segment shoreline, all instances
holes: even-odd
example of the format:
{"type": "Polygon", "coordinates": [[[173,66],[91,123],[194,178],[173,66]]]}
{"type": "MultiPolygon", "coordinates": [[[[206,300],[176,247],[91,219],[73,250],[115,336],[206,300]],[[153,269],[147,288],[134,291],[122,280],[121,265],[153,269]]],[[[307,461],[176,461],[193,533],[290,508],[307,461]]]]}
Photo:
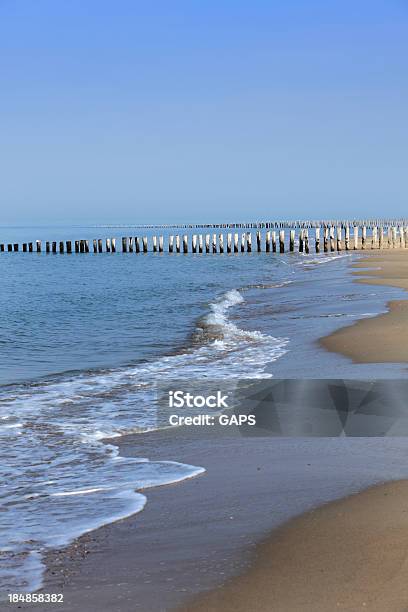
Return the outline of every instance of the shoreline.
{"type": "Polygon", "coordinates": [[[272,533],[258,546],[255,561],[246,573],[229,581],[221,588],[201,596],[179,608],[180,612],[245,612],[250,609],[256,612],[328,612],[336,610],[354,611],[367,609],[376,612],[404,612],[408,598],[408,480],[402,480],[382,484],[321,506],[293,519],[272,533]]]}
{"type": "MultiPolygon", "coordinates": [[[[356,482],[348,478],[351,466],[345,467],[340,457],[332,458],[333,448],[324,450],[330,458],[330,469],[337,473],[320,478],[311,470],[307,476],[311,493],[308,497],[302,489],[299,503],[298,479],[304,477],[305,456],[313,458],[306,465],[319,472],[318,463],[321,459],[321,445],[314,440],[294,439],[271,443],[271,438],[248,441],[233,435],[215,437],[181,429],[126,436],[115,440],[124,455],[145,453],[152,461],[164,455],[168,459],[202,466],[208,471],[200,476],[174,485],[147,490],[148,510],[100,528],[81,537],[66,548],[48,553],[46,558],[47,570],[43,590],[57,592],[61,587],[67,595],[63,610],[80,610],[86,601],[87,610],[105,609],[101,605],[127,612],[135,609],[156,611],[171,609],[185,605],[198,610],[206,595],[199,595],[204,590],[216,589],[217,599],[232,580],[242,580],[254,570],[260,550],[268,541],[312,509],[340,498],[339,503],[349,500],[348,496],[380,482],[408,477],[408,469],[395,473],[395,456],[400,454],[402,463],[406,453],[405,442],[382,441],[382,460],[378,463],[378,449],[369,444],[369,454],[361,453],[362,464],[357,470],[356,482]],[[255,500],[263,499],[273,507],[275,495],[287,491],[281,514],[270,516],[264,507],[258,510],[255,523],[252,504],[246,503],[237,529],[235,511],[241,500],[237,495],[252,495],[255,500]],[[295,486],[284,483],[287,475],[285,468],[271,492],[271,481],[259,476],[269,469],[269,477],[275,479],[274,462],[282,460],[280,449],[292,463],[295,486]],[[209,532],[209,517],[200,505],[209,495],[222,516],[216,539],[212,541],[209,532]],[[186,528],[177,517],[181,513],[193,520],[185,542],[180,547],[180,538],[185,538],[186,528]],[[224,499],[226,491],[231,485],[226,479],[230,479],[235,486],[234,503],[224,499]],[[164,528],[153,524],[158,517],[171,522],[164,528]],[[220,474],[214,476],[223,462],[225,483],[220,474]],[[136,550],[142,553],[143,561],[135,560],[136,550]],[[156,538],[160,551],[151,550],[156,538]],[[209,544],[217,547],[210,564],[212,551],[209,544]],[[326,481],[334,476],[338,479],[328,485],[326,481]],[[203,492],[203,497],[197,500],[197,492],[203,492]],[[201,559],[207,548],[207,559],[201,559]]],[[[375,254],[370,254],[352,267],[360,267],[375,254]]],[[[347,440],[357,455],[361,452],[354,441],[347,440]]],[[[378,318],[358,320],[364,323],[378,318]]]]}
{"type": "Polygon", "coordinates": [[[391,480],[408,478],[408,466],[405,461],[408,451],[405,440],[388,438],[364,440],[347,438],[244,438],[235,431],[214,436],[213,432],[180,429],[176,432],[167,430],[127,436],[120,441],[121,454],[128,456],[144,453],[154,459],[164,452],[167,458],[203,466],[207,471],[198,477],[173,485],[147,490],[147,508],[142,512],[84,535],[66,548],[49,552],[46,558],[47,569],[43,588],[38,592],[64,592],[63,611],[78,612],[86,607],[88,612],[114,609],[122,612],[171,610],[201,599],[203,591],[223,591],[225,583],[250,572],[264,542],[286,527],[289,521],[324,504],[341,499],[373,485],[391,480]]]}
{"type": "MultiPolygon", "coordinates": [[[[408,598],[408,481],[394,479],[316,508],[293,519],[269,534],[257,547],[257,553],[253,563],[247,572],[226,582],[222,587],[192,599],[187,605],[179,608],[181,612],[244,612],[249,609],[262,612],[272,609],[276,612],[326,612],[340,609],[352,612],[359,609],[369,609],[376,612],[404,612],[408,598]]],[[[320,345],[329,351],[351,359],[353,363],[408,363],[408,349],[404,346],[408,328],[408,299],[387,301],[387,311],[368,319],[361,319],[319,340],[320,345]]],[[[385,285],[408,290],[408,255],[400,251],[382,253],[370,253],[352,265],[356,284],[385,285]]]]}
{"type": "MultiPolygon", "coordinates": [[[[408,338],[408,299],[399,299],[387,301],[387,312],[375,316],[371,318],[360,319],[349,326],[341,328],[331,334],[320,339],[320,346],[333,353],[340,354],[351,359],[353,363],[359,364],[378,363],[408,363],[408,346],[406,342],[408,338]]],[[[356,284],[390,286],[408,291],[408,253],[400,250],[369,253],[352,265],[354,280],[356,284]]]]}

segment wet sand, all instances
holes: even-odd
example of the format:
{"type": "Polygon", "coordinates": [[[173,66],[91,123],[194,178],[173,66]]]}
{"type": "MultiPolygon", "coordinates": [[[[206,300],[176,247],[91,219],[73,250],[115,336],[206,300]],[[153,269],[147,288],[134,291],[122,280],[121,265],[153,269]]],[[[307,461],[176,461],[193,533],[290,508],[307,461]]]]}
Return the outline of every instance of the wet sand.
{"type": "MultiPolygon", "coordinates": [[[[374,318],[362,319],[350,326],[342,328],[321,340],[321,345],[329,351],[339,353],[350,358],[356,363],[408,363],[408,300],[394,300],[387,303],[388,312],[374,318]]],[[[408,251],[391,250],[368,255],[353,265],[357,283],[394,286],[408,291],[408,251]]]]}
{"type": "MultiPolygon", "coordinates": [[[[273,558],[261,542],[270,541],[270,534],[289,520],[320,505],[388,480],[408,478],[408,446],[405,439],[311,438],[244,438],[232,430],[216,434],[200,429],[165,430],[144,435],[128,436],[120,442],[121,454],[167,458],[205,466],[207,471],[201,476],[175,485],[147,490],[147,505],[143,512],[85,535],[66,549],[48,554],[44,592],[64,592],[64,604],[57,608],[65,612],[136,612],[158,612],[188,605],[192,598],[212,589],[218,592],[209,610],[225,609],[223,584],[238,575],[238,583],[248,585],[247,609],[271,610],[267,599],[259,599],[250,588],[253,567],[263,567],[259,576],[265,579],[264,589],[276,588],[268,575],[273,558]],[[218,596],[222,603],[217,607],[218,596]]],[[[287,559],[285,572],[295,580],[306,570],[298,565],[295,554],[301,543],[291,540],[286,549],[287,559]]],[[[339,537],[322,530],[322,539],[335,557],[339,537]]],[[[312,549],[309,561],[310,571],[315,567],[318,577],[320,571],[312,549]]],[[[345,543],[352,555],[352,541],[345,531],[345,543]]],[[[319,596],[325,602],[325,578],[319,596]]],[[[305,536],[300,529],[295,536],[302,540],[305,536]]],[[[49,608],[36,605],[36,611],[49,608]]],[[[279,588],[280,597],[286,591],[279,588]]]]}

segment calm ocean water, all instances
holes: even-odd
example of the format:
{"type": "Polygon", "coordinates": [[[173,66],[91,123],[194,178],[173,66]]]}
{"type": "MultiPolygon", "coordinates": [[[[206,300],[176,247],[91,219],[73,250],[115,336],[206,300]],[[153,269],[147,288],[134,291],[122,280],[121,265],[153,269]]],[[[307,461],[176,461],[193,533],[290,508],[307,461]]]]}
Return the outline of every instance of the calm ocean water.
{"type": "MultiPolygon", "coordinates": [[[[101,439],[155,427],[155,385],[157,380],[281,376],[350,376],[400,375],[399,367],[352,366],[348,360],[325,352],[316,346],[317,338],[360,317],[373,316],[385,310],[386,300],[402,295],[398,289],[352,284],[349,267],[350,255],[252,254],[222,255],[94,254],[66,256],[24,253],[0,254],[0,439],[0,562],[0,593],[35,590],[41,583],[43,552],[65,544],[86,531],[143,509],[147,496],[134,491],[172,482],[200,474],[204,468],[172,462],[120,457],[115,445],[103,443],[101,439]]],[[[71,239],[143,234],[139,229],[113,230],[85,228],[1,228],[0,242],[71,239]]]]}

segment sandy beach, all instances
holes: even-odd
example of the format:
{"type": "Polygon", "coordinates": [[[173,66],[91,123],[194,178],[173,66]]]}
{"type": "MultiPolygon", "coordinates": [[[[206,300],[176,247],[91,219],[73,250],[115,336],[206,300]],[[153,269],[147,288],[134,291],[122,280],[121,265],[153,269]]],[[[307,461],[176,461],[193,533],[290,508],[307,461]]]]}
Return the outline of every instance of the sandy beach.
{"type": "MultiPolygon", "coordinates": [[[[401,612],[407,609],[408,593],[408,482],[404,480],[380,485],[341,500],[317,508],[289,522],[266,539],[257,549],[256,559],[249,571],[209,594],[201,597],[182,609],[192,612],[246,610],[302,611],[357,610],[390,611],[401,612]]],[[[349,357],[356,363],[408,363],[408,300],[396,300],[388,303],[386,313],[373,318],[360,320],[322,339],[320,344],[328,350],[349,357]]],[[[370,253],[353,265],[356,283],[386,285],[408,289],[408,258],[406,252],[396,251],[370,253]]]]}
{"type": "Polygon", "coordinates": [[[361,493],[321,507],[293,520],[277,531],[258,547],[256,561],[249,571],[224,586],[183,609],[190,612],[223,611],[272,610],[277,612],[300,611],[316,612],[370,610],[378,612],[394,612],[407,610],[408,591],[408,481],[400,481],[369,489],[361,493]]]}
{"type": "MultiPolygon", "coordinates": [[[[388,312],[374,318],[360,320],[348,327],[342,328],[329,336],[321,340],[321,344],[329,351],[340,353],[350,358],[356,363],[385,363],[389,362],[404,363],[408,362],[408,300],[396,300],[388,302],[387,306],[388,312]]],[[[355,282],[364,284],[385,285],[408,289],[408,257],[406,252],[397,249],[380,252],[370,253],[353,266],[356,278],[355,282]]]]}
{"type": "MultiPolygon", "coordinates": [[[[147,490],[148,506],[146,511],[87,534],[65,549],[48,553],[46,577],[43,592],[64,592],[64,611],[114,610],[119,612],[172,610],[273,610],[281,611],[382,610],[401,611],[407,608],[408,548],[408,447],[404,438],[245,438],[229,427],[227,432],[180,428],[124,437],[119,444],[123,456],[147,456],[152,459],[160,457],[206,467],[206,474],[180,484],[147,490]]],[[[403,300],[389,304],[390,313],[362,320],[322,340],[323,346],[358,361],[408,361],[401,334],[408,311],[403,300]]],[[[399,252],[376,253],[361,259],[355,266],[355,275],[364,276],[356,281],[393,285],[404,288],[408,283],[403,277],[408,267],[408,255],[399,252]]]]}
{"type": "MultiPolygon", "coordinates": [[[[48,554],[46,579],[43,592],[64,592],[63,610],[72,612],[110,610],[125,612],[155,612],[184,606],[184,609],[233,610],[224,603],[231,592],[229,582],[248,586],[246,605],[236,609],[289,610],[287,597],[279,604],[269,572],[271,560],[267,546],[287,521],[315,507],[393,478],[408,478],[408,450],[405,440],[393,438],[371,439],[333,438],[245,438],[228,434],[216,436],[211,432],[181,429],[176,432],[162,431],[144,435],[125,437],[120,446],[122,455],[138,455],[142,451],[153,459],[165,453],[168,458],[206,466],[205,475],[179,484],[147,491],[148,505],[144,512],[85,535],[68,548],[48,554]],[[254,571],[259,576],[266,599],[258,599],[251,586],[254,571]],[[199,597],[203,591],[212,591],[209,602],[199,597]],[[273,597],[273,609],[266,593],[273,597]]],[[[345,554],[352,554],[353,536],[344,528],[341,541],[338,532],[329,534],[320,518],[315,527],[316,534],[322,522],[322,543],[337,558],[336,547],[340,542],[345,554]]],[[[295,553],[299,545],[292,538],[287,545],[285,572],[298,582],[297,596],[302,600],[301,594],[303,570],[295,553]]],[[[327,580],[320,580],[320,566],[313,560],[316,550],[310,550],[309,572],[316,571],[313,596],[308,595],[309,601],[326,601],[327,580]]],[[[293,538],[305,539],[306,528],[296,528],[293,538]]],[[[290,523],[283,533],[291,533],[290,523]]],[[[279,588],[279,598],[287,589],[279,588]]],[[[236,605],[237,599],[231,599],[231,607],[236,605]]]]}

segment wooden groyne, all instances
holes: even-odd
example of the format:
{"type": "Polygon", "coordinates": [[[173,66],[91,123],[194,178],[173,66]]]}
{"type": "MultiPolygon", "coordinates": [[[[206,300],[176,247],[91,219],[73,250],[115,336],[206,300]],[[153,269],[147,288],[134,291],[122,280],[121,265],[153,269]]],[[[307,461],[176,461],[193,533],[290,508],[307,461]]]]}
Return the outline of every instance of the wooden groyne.
{"type": "Polygon", "coordinates": [[[176,224],[128,224],[124,225],[112,224],[107,224],[95,226],[101,229],[115,228],[116,229],[133,227],[132,228],[156,230],[191,229],[246,229],[310,229],[320,227],[361,227],[365,227],[371,229],[375,227],[397,227],[403,225],[408,225],[408,218],[382,218],[352,219],[299,220],[282,220],[232,223],[218,223],[206,224],[202,223],[176,224]]]}
{"type": "MultiPolygon", "coordinates": [[[[246,231],[218,231],[223,228],[230,229],[232,225],[218,226],[210,226],[212,231],[204,233],[185,233],[162,235],[122,236],[120,240],[115,237],[58,241],[45,241],[37,240],[32,242],[16,243],[0,243],[0,253],[15,253],[15,252],[44,254],[86,254],[117,253],[141,254],[154,253],[230,254],[261,252],[271,253],[300,252],[306,254],[312,252],[323,253],[371,249],[400,248],[408,248],[408,221],[402,220],[394,225],[382,222],[362,224],[353,224],[341,221],[325,222],[281,222],[287,225],[281,228],[280,223],[258,225],[256,231],[249,231],[253,228],[236,223],[235,229],[241,228],[246,231]]],[[[182,226],[183,231],[188,226],[182,226]]]]}

